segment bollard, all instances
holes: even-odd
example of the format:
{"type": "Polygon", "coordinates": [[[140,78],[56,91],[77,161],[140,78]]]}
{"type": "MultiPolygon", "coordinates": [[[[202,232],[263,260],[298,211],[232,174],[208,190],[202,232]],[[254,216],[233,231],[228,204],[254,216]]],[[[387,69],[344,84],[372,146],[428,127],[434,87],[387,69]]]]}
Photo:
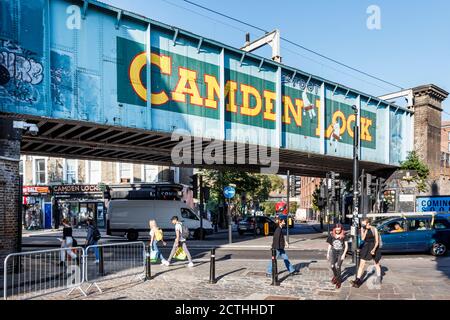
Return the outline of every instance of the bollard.
{"type": "Polygon", "coordinates": [[[278,281],[278,275],[277,264],[276,253],[277,255],[276,249],[272,249],[272,281],[271,285],[275,286],[279,286],[280,284],[278,281]]]}
{"type": "Polygon", "coordinates": [[[215,248],[213,248],[211,249],[210,260],[210,276],[209,283],[214,284],[218,281],[216,280],[215,275],[215,248]]]}
{"type": "Polygon", "coordinates": [[[95,250],[99,250],[99,269],[98,271],[101,276],[104,276],[104,262],[103,247],[93,247],[95,253],[95,250]]]}
{"type": "Polygon", "coordinates": [[[145,280],[151,280],[151,246],[148,246],[147,252],[146,263],[146,273],[145,280]]]}
{"type": "Polygon", "coordinates": [[[357,275],[360,263],[360,249],[358,249],[354,252],[356,253],[355,256],[355,279],[357,279],[357,275]]]}

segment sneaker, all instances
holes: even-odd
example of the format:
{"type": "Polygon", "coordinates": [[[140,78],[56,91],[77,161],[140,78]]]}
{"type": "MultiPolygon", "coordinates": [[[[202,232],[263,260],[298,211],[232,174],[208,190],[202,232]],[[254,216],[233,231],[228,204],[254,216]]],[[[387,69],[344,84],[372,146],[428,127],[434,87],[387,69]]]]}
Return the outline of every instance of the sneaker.
{"type": "Polygon", "coordinates": [[[194,267],[194,265],[191,261],[188,265],[188,267],[194,267]]]}
{"type": "Polygon", "coordinates": [[[95,262],[96,264],[100,264],[98,263],[101,261],[97,260],[95,262]]]}
{"type": "Polygon", "coordinates": [[[169,266],[169,262],[167,260],[163,260],[162,259],[161,264],[165,266],[169,266]]]}

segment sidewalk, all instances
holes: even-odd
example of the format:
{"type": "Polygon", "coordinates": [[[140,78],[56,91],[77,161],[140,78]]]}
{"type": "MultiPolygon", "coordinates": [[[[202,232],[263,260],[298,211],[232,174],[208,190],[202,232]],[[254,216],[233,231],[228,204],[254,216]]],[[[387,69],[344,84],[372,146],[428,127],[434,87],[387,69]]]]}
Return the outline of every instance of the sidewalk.
{"type": "MultiPolygon", "coordinates": [[[[354,278],[351,262],[347,260],[343,267],[345,281],[340,289],[336,290],[330,282],[331,274],[325,261],[293,261],[300,271],[300,275],[288,276],[282,261],[278,263],[280,273],[279,278],[282,282],[280,286],[271,286],[271,279],[265,276],[265,270],[269,261],[244,261],[222,260],[216,262],[216,284],[209,284],[209,263],[205,260],[197,260],[195,268],[187,268],[185,262],[178,262],[169,267],[158,265],[152,265],[153,280],[143,282],[130,277],[98,283],[103,293],[92,290],[86,298],[77,293],[67,297],[64,292],[46,296],[41,298],[48,300],[59,299],[65,300],[92,299],[104,300],[117,299],[167,299],[222,300],[228,299],[243,300],[251,299],[262,300],[282,299],[313,300],[374,300],[397,299],[408,300],[427,299],[450,299],[450,258],[437,259],[431,258],[407,258],[382,260],[384,274],[383,285],[374,285],[374,279],[373,268],[369,268],[369,274],[367,279],[359,289],[351,288],[349,280],[354,278]]],[[[85,288],[89,285],[84,283],[85,288]]]]}

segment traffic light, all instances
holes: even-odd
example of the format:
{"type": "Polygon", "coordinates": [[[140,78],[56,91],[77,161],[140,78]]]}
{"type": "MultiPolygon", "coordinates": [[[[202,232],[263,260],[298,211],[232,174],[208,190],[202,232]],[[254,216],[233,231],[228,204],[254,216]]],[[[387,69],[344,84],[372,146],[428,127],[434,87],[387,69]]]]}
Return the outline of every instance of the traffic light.
{"type": "Polygon", "coordinates": [[[292,196],[295,197],[300,195],[301,187],[301,177],[299,176],[290,176],[290,191],[292,196]]]}
{"type": "Polygon", "coordinates": [[[191,182],[191,188],[193,192],[193,198],[198,198],[198,174],[195,174],[190,176],[191,182]]]}
{"type": "Polygon", "coordinates": [[[340,189],[340,182],[338,179],[340,176],[340,174],[333,172],[331,172],[331,195],[332,199],[336,199],[339,197],[340,189]]]}

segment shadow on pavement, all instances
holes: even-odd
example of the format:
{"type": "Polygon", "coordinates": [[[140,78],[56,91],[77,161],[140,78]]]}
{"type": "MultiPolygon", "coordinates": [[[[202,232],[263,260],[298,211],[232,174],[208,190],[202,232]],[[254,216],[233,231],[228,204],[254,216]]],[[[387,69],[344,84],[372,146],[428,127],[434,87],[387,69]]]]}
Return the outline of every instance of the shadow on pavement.
{"type": "Polygon", "coordinates": [[[220,277],[216,277],[216,281],[218,281],[225,277],[226,276],[227,276],[234,273],[241,271],[246,270],[246,268],[238,268],[240,269],[233,270],[224,274],[219,276],[220,277]]]}

